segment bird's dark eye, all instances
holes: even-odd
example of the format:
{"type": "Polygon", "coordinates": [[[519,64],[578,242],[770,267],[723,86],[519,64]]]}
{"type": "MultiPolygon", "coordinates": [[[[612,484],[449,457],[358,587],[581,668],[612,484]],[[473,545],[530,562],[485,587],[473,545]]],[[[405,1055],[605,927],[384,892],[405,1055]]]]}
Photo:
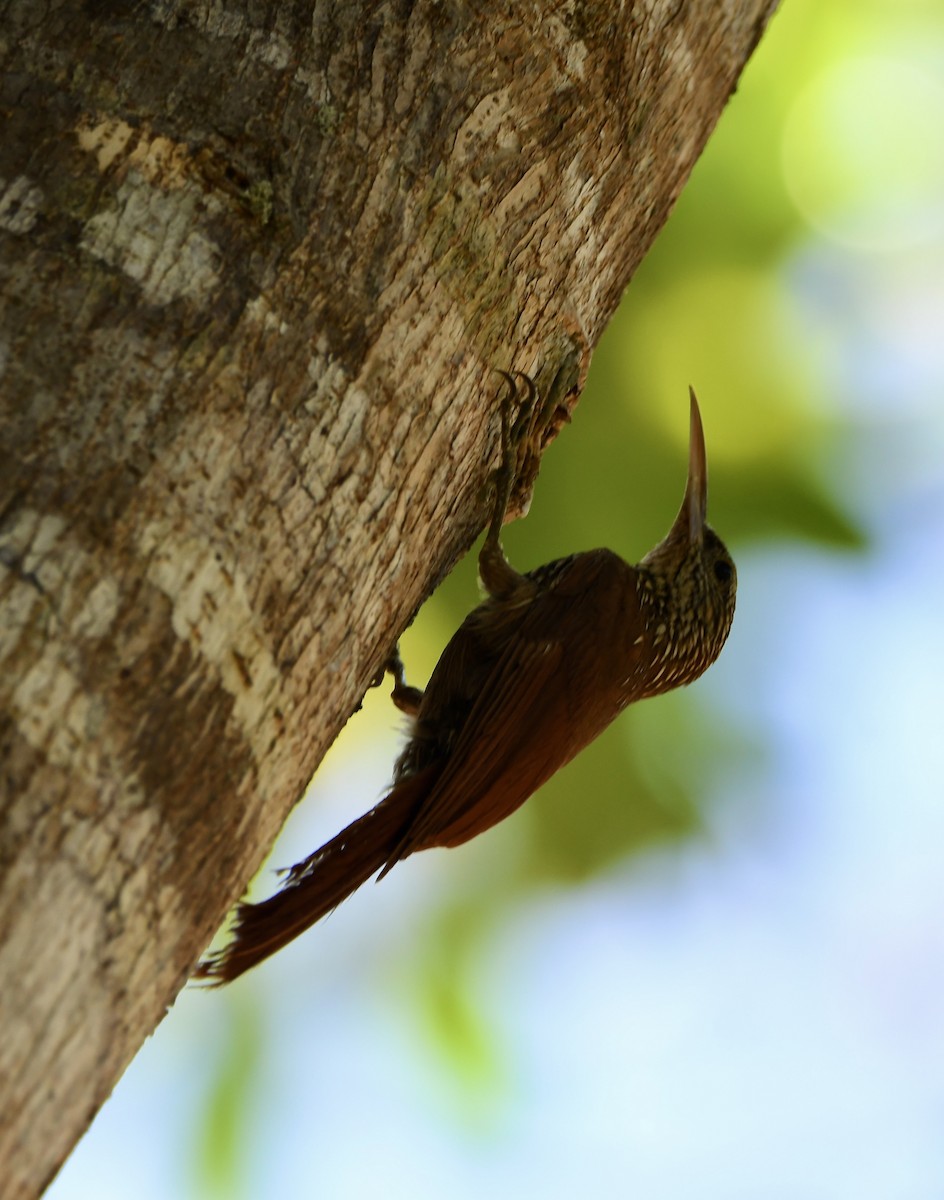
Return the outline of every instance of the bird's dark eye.
{"type": "Polygon", "coordinates": [[[732,567],[726,560],[717,560],[714,564],[714,573],[719,582],[726,583],[730,581],[732,577],[732,567]]]}

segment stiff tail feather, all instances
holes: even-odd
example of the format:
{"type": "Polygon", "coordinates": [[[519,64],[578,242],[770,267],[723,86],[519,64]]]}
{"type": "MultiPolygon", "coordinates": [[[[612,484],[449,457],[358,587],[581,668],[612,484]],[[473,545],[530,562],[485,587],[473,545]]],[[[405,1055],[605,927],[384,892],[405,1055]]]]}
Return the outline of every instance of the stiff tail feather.
{"type": "Polygon", "coordinates": [[[230,982],[289,943],[336,907],[381,868],[393,866],[395,852],[431,782],[434,772],[428,769],[396,784],[381,803],[351,824],[304,861],[290,869],[280,891],[261,903],[238,903],[229,943],[199,962],[193,977],[215,986],[230,982]]]}

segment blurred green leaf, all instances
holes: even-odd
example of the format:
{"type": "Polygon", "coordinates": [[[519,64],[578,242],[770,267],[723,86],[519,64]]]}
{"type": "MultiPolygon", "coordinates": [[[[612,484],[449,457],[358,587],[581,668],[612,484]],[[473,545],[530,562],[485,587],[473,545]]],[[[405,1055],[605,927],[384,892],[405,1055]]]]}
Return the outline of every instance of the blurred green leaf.
{"type": "Polygon", "coordinates": [[[438,1062],[444,1065],[457,1086],[448,1096],[466,1128],[479,1129],[489,1126],[498,1102],[507,1089],[508,1079],[500,1046],[500,1030],[491,1023],[483,1010],[476,981],[481,947],[490,927],[489,907],[456,900],[434,916],[425,928],[417,959],[409,964],[409,972],[404,974],[422,1037],[438,1062]]]}
{"type": "Polygon", "coordinates": [[[194,1145],[196,1194],[202,1197],[217,1196],[232,1200],[248,1194],[244,1186],[245,1147],[249,1144],[248,1132],[253,1127],[253,1099],[258,1082],[261,1058],[262,1038],[258,1008],[244,994],[233,991],[226,994],[226,1003],[218,1003],[219,1019],[229,1025],[224,1037],[219,1069],[202,1113],[202,1124],[194,1130],[194,1145]]]}

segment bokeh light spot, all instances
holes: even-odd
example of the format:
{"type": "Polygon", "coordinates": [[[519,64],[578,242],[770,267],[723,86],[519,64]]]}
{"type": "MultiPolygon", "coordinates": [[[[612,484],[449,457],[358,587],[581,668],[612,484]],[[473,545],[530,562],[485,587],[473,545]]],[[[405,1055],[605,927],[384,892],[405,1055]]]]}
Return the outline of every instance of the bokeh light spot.
{"type": "Polygon", "coordinates": [[[827,237],[861,251],[889,251],[919,244],[939,235],[944,225],[940,197],[944,182],[944,86],[915,64],[879,57],[846,58],[822,73],[796,98],[783,131],[782,162],[786,185],[795,205],[811,225],[827,237]]]}

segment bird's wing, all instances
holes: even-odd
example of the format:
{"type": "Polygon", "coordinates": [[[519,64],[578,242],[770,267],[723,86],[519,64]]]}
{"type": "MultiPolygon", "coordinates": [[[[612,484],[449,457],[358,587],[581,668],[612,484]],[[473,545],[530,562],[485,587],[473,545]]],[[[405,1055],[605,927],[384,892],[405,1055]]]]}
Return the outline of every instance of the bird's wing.
{"type": "Polygon", "coordinates": [[[599,695],[607,689],[601,674],[599,647],[610,635],[621,644],[615,630],[608,629],[623,613],[623,606],[606,598],[625,591],[627,565],[606,551],[576,556],[552,587],[537,593],[520,621],[514,622],[495,657],[440,773],[384,869],[413,851],[438,845],[458,845],[507,817],[616,715],[618,707],[600,709],[599,695]],[[605,587],[610,573],[617,588],[605,587]]]}
{"type": "Polygon", "coordinates": [[[458,845],[509,816],[566,758],[545,769],[549,750],[556,759],[556,745],[544,743],[545,724],[558,705],[549,704],[563,653],[560,643],[544,648],[535,645],[502,660],[491,677],[489,689],[481,694],[449,756],[443,770],[421,804],[383,871],[414,851],[438,845],[458,845]],[[538,751],[539,762],[534,761],[534,750],[538,751]]]}

